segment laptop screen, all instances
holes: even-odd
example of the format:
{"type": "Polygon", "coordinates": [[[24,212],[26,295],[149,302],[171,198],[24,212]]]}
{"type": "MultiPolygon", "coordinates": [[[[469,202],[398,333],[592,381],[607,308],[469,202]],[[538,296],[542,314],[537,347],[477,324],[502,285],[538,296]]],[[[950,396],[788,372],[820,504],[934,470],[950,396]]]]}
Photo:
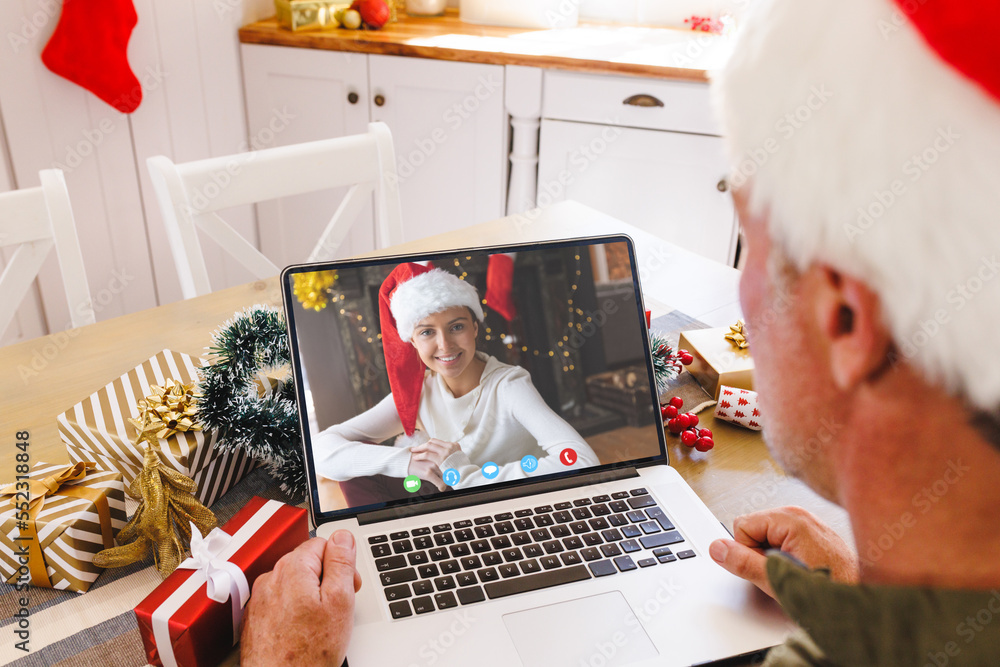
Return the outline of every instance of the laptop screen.
{"type": "Polygon", "coordinates": [[[649,355],[647,333],[631,239],[617,236],[477,250],[295,266],[285,269],[282,280],[312,504],[318,522],[378,509],[614,468],[664,462],[666,455],[649,355]]]}

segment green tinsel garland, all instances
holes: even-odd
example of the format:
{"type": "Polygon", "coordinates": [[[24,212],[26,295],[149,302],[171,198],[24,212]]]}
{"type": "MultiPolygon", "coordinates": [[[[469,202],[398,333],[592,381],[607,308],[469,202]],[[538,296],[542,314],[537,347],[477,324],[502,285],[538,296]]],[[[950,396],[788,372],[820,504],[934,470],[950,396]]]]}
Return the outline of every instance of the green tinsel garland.
{"type": "Polygon", "coordinates": [[[225,451],[243,451],[265,465],[284,491],[297,497],[304,497],[306,492],[304,462],[293,381],[284,382],[271,395],[259,398],[254,380],[257,371],[290,366],[290,356],[286,327],[281,313],[275,309],[258,305],[240,312],[213,333],[210,364],[200,370],[198,414],[205,427],[219,433],[216,448],[225,451]]]}

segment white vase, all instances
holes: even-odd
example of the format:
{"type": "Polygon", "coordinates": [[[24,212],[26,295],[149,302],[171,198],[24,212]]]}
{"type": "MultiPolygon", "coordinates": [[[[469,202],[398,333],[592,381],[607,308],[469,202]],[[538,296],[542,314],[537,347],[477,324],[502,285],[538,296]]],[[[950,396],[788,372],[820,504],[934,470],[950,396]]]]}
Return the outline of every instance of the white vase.
{"type": "Polygon", "coordinates": [[[406,0],[406,14],[413,16],[435,16],[443,14],[447,5],[447,0],[406,0]]]}

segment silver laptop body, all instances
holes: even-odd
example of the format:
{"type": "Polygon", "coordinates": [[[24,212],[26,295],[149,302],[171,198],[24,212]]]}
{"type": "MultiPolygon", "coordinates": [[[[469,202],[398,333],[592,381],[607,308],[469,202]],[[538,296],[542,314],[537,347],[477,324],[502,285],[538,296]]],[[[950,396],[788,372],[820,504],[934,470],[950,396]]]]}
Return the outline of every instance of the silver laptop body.
{"type": "Polygon", "coordinates": [[[774,603],[751,585],[725,572],[708,557],[709,543],[729,534],[667,461],[632,241],[623,235],[288,267],[281,275],[306,460],[311,516],[321,537],[346,528],[356,537],[363,586],[357,597],[354,631],[348,652],[350,667],[447,666],[604,667],[614,665],[696,665],[760,652],[783,641],[792,627],[774,603]],[[488,293],[493,254],[514,258],[513,297],[518,316],[507,322],[487,305],[480,350],[526,369],[544,401],[590,445],[601,465],[533,477],[528,468],[520,479],[463,488],[456,486],[431,496],[400,492],[389,479],[391,496],[358,495],[371,478],[334,482],[322,475],[324,431],[369,409],[387,394],[378,336],[377,291],[380,279],[402,262],[431,263],[476,285],[481,295],[488,293]],[[618,405],[607,390],[622,378],[649,393],[636,410],[618,405]],[[316,310],[315,295],[304,304],[302,285],[327,283],[324,306],[316,310]],[[610,444],[627,441],[627,456],[610,444]],[[351,499],[367,498],[365,506],[350,505],[351,499]],[[565,305],[566,316],[552,313],[565,305]]]}

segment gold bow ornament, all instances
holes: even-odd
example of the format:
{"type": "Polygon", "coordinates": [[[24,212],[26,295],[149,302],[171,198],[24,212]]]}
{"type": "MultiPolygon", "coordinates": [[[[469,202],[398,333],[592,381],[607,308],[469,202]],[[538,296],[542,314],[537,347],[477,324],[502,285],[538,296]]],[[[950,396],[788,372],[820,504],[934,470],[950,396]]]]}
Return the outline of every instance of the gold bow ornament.
{"type": "Polygon", "coordinates": [[[150,395],[137,402],[139,413],[138,418],[129,418],[129,422],[142,433],[151,430],[157,439],[165,439],[180,432],[201,430],[201,426],[195,422],[198,395],[194,391],[194,383],[182,384],[168,378],[164,385],[149,385],[150,395]]]}
{"type": "Polygon", "coordinates": [[[735,325],[730,325],[730,331],[723,337],[741,350],[748,348],[749,344],[747,339],[744,321],[742,319],[738,319],[735,325]]]}
{"type": "MultiPolygon", "coordinates": [[[[71,499],[84,499],[92,502],[99,520],[100,537],[105,548],[114,545],[113,524],[122,525],[125,516],[121,477],[119,473],[98,471],[94,462],[78,462],[73,464],[52,468],[49,464],[37,463],[28,478],[0,489],[0,496],[10,497],[10,504],[16,509],[12,517],[16,521],[19,537],[15,538],[15,554],[22,565],[25,552],[32,585],[47,588],[55,587],[43,554],[44,550],[39,537],[39,527],[55,522],[63,522],[88,510],[71,499]],[[116,491],[120,498],[115,509],[109,505],[108,497],[116,491]]],[[[67,583],[58,587],[83,592],[97,576],[97,571],[81,558],[75,557],[75,553],[80,550],[78,543],[75,549],[62,549],[61,558],[67,560],[78,573],[65,572],[60,564],[54,562],[51,567],[59,576],[55,584],[67,583]],[[78,572],[93,573],[93,579],[80,579],[78,572]]],[[[65,538],[65,528],[72,526],[87,531],[76,523],[87,520],[84,516],[67,523],[62,531],[48,531],[45,547],[55,548],[54,542],[65,538]]],[[[24,578],[16,569],[13,576],[7,576],[7,584],[24,578]]],[[[6,537],[11,532],[4,521],[3,531],[6,537]]]]}

